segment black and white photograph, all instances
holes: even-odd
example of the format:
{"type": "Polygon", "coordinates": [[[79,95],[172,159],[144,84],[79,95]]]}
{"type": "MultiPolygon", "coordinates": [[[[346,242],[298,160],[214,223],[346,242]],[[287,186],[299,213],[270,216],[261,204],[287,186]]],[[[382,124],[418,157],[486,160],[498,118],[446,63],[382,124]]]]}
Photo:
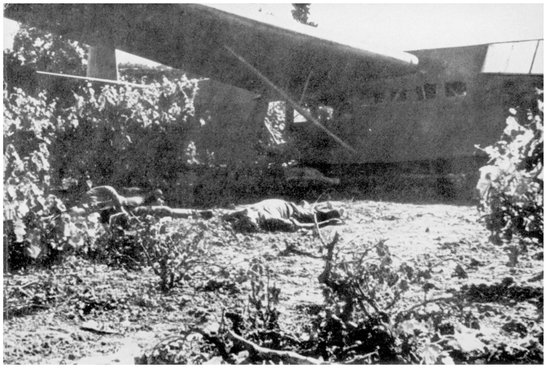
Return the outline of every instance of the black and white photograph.
{"type": "Polygon", "coordinates": [[[223,3],[79,3],[3,2],[3,365],[170,365],[513,364],[544,364],[544,260],[543,161],[544,3],[467,3],[463,2],[223,3]]]}

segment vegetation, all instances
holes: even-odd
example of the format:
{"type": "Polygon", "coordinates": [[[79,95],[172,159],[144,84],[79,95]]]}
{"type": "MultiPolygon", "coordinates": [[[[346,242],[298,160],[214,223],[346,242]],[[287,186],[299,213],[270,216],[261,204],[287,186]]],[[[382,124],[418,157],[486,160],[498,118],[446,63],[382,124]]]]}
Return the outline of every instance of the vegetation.
{"type": "MultiPolygon", "coordinates": [[[[420,208],[414,212],[401,205],[344,203],[352,213],[343,229],[326,242],[320,230],[290,234],[236,234],[216,217],[207,222],[188,219],[174,220],[126,216],[104,228],[94,217],[76,217],[69,214],[70,191],[80,191],[90,184],[162,187],[171,204],[181,203],[187,194],[178,174],[187,163],[207,162],[207,155],[191,142],[189,133],[198,123],[194,116],[195,82],[184,77],[152,84],[149,89],[107,86],[97,89],[86,84],[71,93],[70,104],[13,85],[4,92],[4,236],[5,257],[4,282],[5,347],[11,356],[5,362],[25,361],[32,355],[42,360],[56,349],[76,361],[75,348],[83,345],[118,346],[100,338],[147,332],[168,331],[157,345],[135,355],[139,363],[319,364],[324,363],[370,364],[377,363],[440,364],[465,363],[543,363],[543,290],[539,277],[528,277],[529,270],[542,268],[539,254],[529,254],[510,268],[501,261],[501,251],[483,242],[470,213],[460,208],[420,208]],[[19,334],[33,323],[55,328],[21,338],[19,334]],[[414,230],[413,237],[393,237],[404,233],[393,225],[399,221],[414,230]],[[441,214],[435,227],[425,227],[437,211],[441,214]],[[316,298],[295,304],[307,291],[316,298]],[[460,226],[457,240],[446,239],[455,234],[454,223],[460,226]],[[377,238],[378,231],[393,240],[377,238]],[[481,275],[480,282],[468,275],[481,275]],[[70,335],[59,331],[72,328],[70,335]]],[[[543,108],[537,104],[530,113],[509,118],[502,140],[486,150],[491,159],[489,188],[484,199],[485,220],[494,241],[511,243],[517,238],[541,244],[543,233],[543,108]]],[[[262,190],[245,170],[238,170],[239,178],[225,176],[225,185],[262,190]]],[[[218,196],[224,196],[223,188],[216,188],[218,196]]]]}
{"type": "Polygon", "coordinates": [[[165,81],[163,85],[154,85],[147,91],[106,86],[98,93],[90,86],[82,88],[80,94],[74,94],[74,105],[67,108],[60,108],[43,94],[33,97],[19,89],[4,94],[4,177],[5,231],[9,253],[14,257],[23,246],[25,255],[45,255],[53,250],[66,250],[90,245],[88,228],[93,227],[75,221],[67,215],[65,203],[53,193],[68,192],[83,193],[87,182],[98,184],[108,183],[117,186],[145,186],[161,188],[173,196],[167,200],[176,204],[184,195],[175,175],[186,162],[196,159],[197,153],[180,144],[188,140],[186,134],[192,127],[194,84],[185,78],[176,82],[165,81]],[[48,247],[30,246],[32,240],[38,240],[48,247]],[[86,233],[85,240],[75,234],[86,233]]]}
{"type": "Polygon", "coordinates": [[[35,97],[44,91],[48,91],[48,98],[55,96],[58,106],[70,105],[72,98],[71,90],[77,87],[78,83],[67,79],[49,78],[44,76],[40,77],[35,72],[39,71],[85,76],[87,66],[87,47],[77,42],[69,40],[64,37],[44,32],[36,28],[22,25],[15,36],[11,50],[4,50],[4,78],[5,84],[4,88],[11,92],[16,88],[22,89],[26,93],[35,97]]]}
{"type": "MultiPolygon", "coordinates": [[[[308,364],[333,363],[360,364],[389,363],[412,364],[512,363],[534,363],[543,361],[542,328],[535,323],[528,332],[522,331],[516,345],[499,341],[481,330],[482,309],[500,299],[536,300],[539,308],[542,297],[542,288],[531,289],[518,286],[510,277],[492,286],[464,284],[461,289],[453,289],[441,294],[435,277],[436,267],[397,263],[383,240],[348,252],[337,232],[334,239],[324,246],[324,268],[318,278],[323,289],[324,303],[312,305],[299,328],[285,329],[282,319],[284,309],[279,306],[284,297],[284,290],[275,282],[280,279],[264,258],[253,258],[245,278],[234,278],[231,282],[247,286],[248,296],[244,304],[226,305],[218,324],[204,328],[190,327],[177,336],[170,337],[160,342],[138,359],[139,363],[158,364],[222,363],[237,364],[308,364]],[[418,294],[424,295],[418,303],[410,304],[418,294]],[[195,344],[194,351],[190,351],[190,341],[195,344]]],[[[517,332],[524,327],[512,318],[504,326],[506,330],[517,332]]],[[[468,278],[458,271],[456,278],[468,278]]]]}
{"type": "Polygon", "coordinates": [[[5,265],[11,268],[21,267],[36,260],[49,264],[61,255],[73,253],[76,249],[88,247],[93,241],[95,234],[94,227],[78,219],[71,219],[66,213],[66,207],[60,198],[52,194],[51,187],[52,159],[51,150],[55,135],[55,103],[48,103],[44,95],[34,98],[26,94],[21,89],[12,94],[4,93],[4,235],[5,265]]]}
{"type": "Polygon", "coordinates": [[[309,21],[310,7],[311,4],[303,3],[305,4],[292,4],[293,9],[291,11],[293,18],[297,21],[303,24],[314,27],[317,27],[317,24],[313,22],[309,21]]]}
{"type": "MultiPolygon", "coordinates": [[[[197,122],[193,118],[194,110],[193,101],[196,91],[196,84],[184,77],[174,82],[166,80],[161,84],[153,84],[147,89],[139,89],[128,87],[105,86],[98,91],[90,86],[82,88],[79,93],[74,95],[74,104],[62,112],[61,117],[63,121],[57,132],[55,171],[59,178],[70,178],[77,180],[89,177],[93,183],[108,184],[115,186],[143,186],[151,188],[161,188],[174,196],[181,196],[177,189],[176,175],[184,165],[196,159],[197,152],[189,151],[190,142],[188,133],[197,122]]],[[[178,202],[179,198],[169,198],[170,202],[178,202]]]]}
{"type": "Polygon", "coordinates": [[[482,193],[481,208],[484,212],[483,218],[487,227],[491,233],[491,240],[497,244],[510,241],[514,237],[518,237],[523,241],[527,240],[541,246],[543,242],[543,137],[543,108],[542,91],[537,91],[534,101],[528,110],[519,111],[511,108],[511,114],[506,122],[506,127],[500,141],[484,149],[489,157],[488,165],[481,169],[482,177],[479,183],[478,187],[482,193]]]}
{"type": "Polygon", "coordinates": [[[79,75],[85,75],[87,63],[87,48],[83,45],[75,41],[69,40],[66,37],[44,32],[36,28],[22,25],[14,38],[12,52],[22,64],[32,68],[35,70],[58,73],[62,72],[66,74],[79,75]]]}
{"type": "Polygon", "coordinates": [[[160,290],[169,291],[183,280],[190,280],[192,273],[196,272],[198,268],[206,264],[210,256],[210,252],[204,238],[204,230],[206,226],[200,222],[191,223],[187,229],[180,229],[178,222],[164,218],[160,219],[149,215],[141,217],[130,217],[127,227],[115,227],[108,232],[106,239],[109,245],[104,254],[110,262],[114,260],[127,267],[135,268],[149,266],[160,279],[160,290]]]}

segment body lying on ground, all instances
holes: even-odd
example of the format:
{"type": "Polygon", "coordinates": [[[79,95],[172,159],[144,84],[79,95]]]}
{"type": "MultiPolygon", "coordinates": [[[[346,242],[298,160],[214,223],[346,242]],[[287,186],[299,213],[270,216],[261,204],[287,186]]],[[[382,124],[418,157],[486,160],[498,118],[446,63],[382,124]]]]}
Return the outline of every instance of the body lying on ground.
{"type": "Polygon", "coordinates": [[[71,208],[71,213],[78,215],[82,215],[97,212],[100,214],[100,222],[107,224],[112,224],[113,220],[116,220],[116,224],[123,224],[129,215],[151,215],[159,217],[171,217],[180,218],[201,217],[207,219],[214,215],[209,210],[199,211],[188,209],[171,208],[164,205],[163,195],[161,190],[145,191],[138,189],[134,189],[130,196],[121,196],[112,186],[99,186],[91,189],[85,194],[80,207],[71,208]]]}
{"type": "Polygon", "coordinates": [[[210,210],[200,210],[181,208],[173,208],[163,205],[161,206],[140,206],[133,209],[133,213],[136,215],[152,215],[160,217],[187,218],[201,218],[208,219],[213,216],[213,212],[210,210]]]}
{"type": "Polygon", "coordinates": [[[328,204],[319,204],[312,206],[306,203],[299,205],[292,202],[279,199],[268,199],[257,203],[245,206],[222,216],[223,220],[230,222],[236,230],[244,232],[253,232],[261,230],[272,231],[294,231],[301,228],[310,228],[331,225],[341,224],[344,213],[343,209],[334,209],[328,204]]]}

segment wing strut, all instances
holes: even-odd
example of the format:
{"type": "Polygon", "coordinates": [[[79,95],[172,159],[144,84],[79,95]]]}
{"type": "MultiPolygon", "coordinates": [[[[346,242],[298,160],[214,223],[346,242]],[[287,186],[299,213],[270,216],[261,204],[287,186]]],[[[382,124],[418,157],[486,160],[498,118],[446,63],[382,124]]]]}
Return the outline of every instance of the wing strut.
{"type": "Polygon", "coordinates": [[[78,80],[94,82],[98,82],[107,84],[111,84],[125,86],[129,86],[137,88],[154,88],[154,85],[147,85],[127,82],[108,79],[96,78],[80,76],[67,74],[56,73],[41,71],[36,71],[37,74],[55,77],[59,77],[78,80]]]}
{"type": "Polygon", "coordinates": [[[313,73],[312,69],[309,73],[304,86],[300,99],[298,104],[301,105],[305,97],[306,92],[310,81],[310,79],[313,73]]]}
{"type": "Polygon", "coordinates": [[[277,86],[252,65],[248,62],[241,56],[234,51],[228,46],[224,45],[227,50],[262,80],[285,100],[296,110],[304,117],[322,130],[338,143],[348,150],[353,153],[357,153],[357,151],[332,132],[311,115],[307,110],[302,107],[297,103],[283,90],[277,86]]]}

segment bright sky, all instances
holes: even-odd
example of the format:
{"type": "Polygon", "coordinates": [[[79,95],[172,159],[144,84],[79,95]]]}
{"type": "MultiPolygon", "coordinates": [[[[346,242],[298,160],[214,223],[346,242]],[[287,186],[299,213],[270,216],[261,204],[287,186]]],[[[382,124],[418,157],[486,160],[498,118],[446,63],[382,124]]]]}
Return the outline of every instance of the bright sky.
{"type": "MultiPolygon", "coordinates": [[[[353,42],[389,47],[399,51],[413,50],[418,49],[468,45],[493,42],[543,38],[543,4],[474,4],[459,4],[456,0],[456,4],[442,3],[418,4],[374,4],[356,3],[348,4],[312,3],[310,19],[318,24],[318,28],[353,42]]],[[[215,7],[243,15],[253,15],[260,12],[277,18],[291,21],[291,4],[222,4],[215,7]]]]}
{"type": "Polygon", "coordinates": [[[319,24],[329,23],[343,33],[352,34],[359,40],[366,41],[376,40],[382,44],[390,45],[400,51],[429,48],[456,46],[503,41],[543,38],[543,4],[432,4],[371,4],[367,5],[361,4],[341,5],[343,11],[335,12],[326,4],[315,4],[311,12],[319,24]]]}
{"type": "MultiPolygon", "coordinates": [[[[391,3],[387,4],[357,3],[348,4],[312,3],[310,19],[318,24],[320,30],[349,42],[393,49],[398,51],[467,45],[503,41],[543,38],[543,6],[540,2],[536,4],[490,3],[486,4],[466,3],[451,4],[443,3],[414,4],[410,3],[400,4],[391,3]]],[[[270,19],[274,22],[292,23],[290,3],[264,4],[250,4],[246,3],[234,4],[223,3],[214,5],[221,9],[258,18],[270,19]]],[[[14,22],[4,19],[4,48],[9,47],[17,28],[14,22]]],[[[120,62],[129,61],[133,59],[122,53],[117,56],[120,62]]]]}

